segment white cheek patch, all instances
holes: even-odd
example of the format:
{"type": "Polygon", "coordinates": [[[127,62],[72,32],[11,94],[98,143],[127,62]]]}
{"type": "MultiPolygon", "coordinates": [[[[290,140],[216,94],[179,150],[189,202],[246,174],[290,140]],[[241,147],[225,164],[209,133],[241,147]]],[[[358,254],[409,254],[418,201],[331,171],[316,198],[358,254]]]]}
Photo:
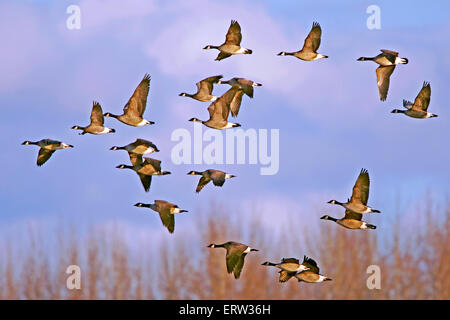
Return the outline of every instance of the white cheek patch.
{"type": "Polygon", "coordinates": [[[236,51],[236,53],[241,54],[246,52],[248,50],[246,49],[241,47],[240,49],[236,51]]]}
{"type": "Polygon", "coordinates": [[[251,250],[250,246],[249,248],[248,246],[247,249],[242,253],[249,253],[251,250]]]}

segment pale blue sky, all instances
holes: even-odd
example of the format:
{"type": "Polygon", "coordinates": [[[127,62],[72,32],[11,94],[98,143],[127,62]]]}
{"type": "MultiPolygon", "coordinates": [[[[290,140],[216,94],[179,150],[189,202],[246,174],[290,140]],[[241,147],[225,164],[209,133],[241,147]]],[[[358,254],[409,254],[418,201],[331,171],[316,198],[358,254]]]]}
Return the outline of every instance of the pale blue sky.
{"type": "MultiPolygon", "coordinates": [[[[361,168],[368,168],[372,182],[369,202],[385,216],[395,216],[400,195],[403,208],[413,209],[428,192],[438,199],[448,198],[450,174],[448,169],[450,128],[447,91],[449,82],[450,56],[448,15],[450,4],[445,1],[326,1],[246,2],[198,1],[193,2],[129,1],[125,7],[122,1],[1,1],[0,6],[0,57],[1,153],[2,176],[0,190],[2,229],[31,220],[46,221],[63,218],[77,223],[118,220],[133,226],[148,226],[149,230],[162,229],[158,218],[132,206],[137,202],[151,202],[155,199],[166,199],[191,212],[177,219],[176,231],[189,226],[189,216],[212,199],[231,207],[236,214],[243,214],[255,203],[270,212],[262,218],[271,220],[271,213],[317,219],[324,213],[340,216],[343,211],[332,209],[326,202],[331,199],[346,200],[361,168]],[[262,84],[251,101],[246,96],[237,121],[245,128],[280,129],[280,172],[273,176],[259,176],[259,166],[251,165],[174,165],[170,160],[170,152],[175,143],[170,141],[171,132],[178,128],[192,129],[191,117],[206,118],[208,104],[178,97],[179,92],[192,92],[200,79],[222,73],[225,79],[235,76],[246,77],[262,84]],[[155,121],[156,125],[140,128],[129,127],[112,119],[106,119],[106,125],[116,129],[117,133],[104,136],[78,135],[70,126],[87,124],[93,100],[99,100],[104,111],[119,112],[145,73],[152,75],[146,118],[155,121]],[[109,146],[128,144],[138,137],[152,140],[162,152],[154,155],[172,175],[154,178],[151,191],[145,193],[135,173],[114,168],[127,160],[126,152],[109,152],[109,146]],[[375,64],[356,62],[359,56],[374,56],[382,48],[400,51],[400,56],[409,58],[409,64],[397,67],[393,75],[387,100],[380,103],[376,87],[375,64]],[[254,50],[254,54],[237,56],[218,62],[214,60],[216,52],[201,50],[205,44],[221,44],[231,19],[239,20],[243,34],[242,45],[254,50]],[[417,120],[389,113],[393,109],[399,107],[403,99],[414,100],[425,80],[431,82],[432,93],[429,111],[438,114],[438,119],[417,120]],[[293,58],[275,56],[279,51],[295,51],[301,46],[314,21],[318,21],[323,29],[320,51],[330,59],[308,63],[293,58]],[[198,179],[186,175],[187,171],[204,169],[214,167],[239,176],[220,189],[209,185],[198,195],[194,192],[198,179]],[[35,166],[38,148],[19,145],[23,140],[38,140],[42,138],[54,138],[74,145],[75,149],[59,151],[41,168],[35,166]],[[79,3],[82,14],[82,30],[67,30],[66,6],[79,3]],[[368,30],[366,8],[373,3],[381,7],[381,30],[368,30]]],[[[383,215],[366,219],[379,226],[383,220],[383,215]]],[[[226,86],[217,86],[215,93],[220,94],[226,90],[226,86]]]]}

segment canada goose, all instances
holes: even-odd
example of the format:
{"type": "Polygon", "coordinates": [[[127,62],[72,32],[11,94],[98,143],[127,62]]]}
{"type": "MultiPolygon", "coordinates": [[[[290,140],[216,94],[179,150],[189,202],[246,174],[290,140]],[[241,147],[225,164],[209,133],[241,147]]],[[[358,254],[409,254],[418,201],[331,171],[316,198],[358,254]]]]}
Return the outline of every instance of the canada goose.
{"type": "Polygon", "coordinates": [[[104,118],[101,106],[98,102],[95,101],[94,100],[90,118],[90,123],[87,127],[83,127],[76,125],[71,128],[77,130],[83,130],[78,134],[83,135],[87,133],[98,135],[109,133],[114,133],[116,129],[111,129],[104,126],[104,118]]]}
{"type": "Polygon", "coordinates": [[[149,208],[159,213],[160,218],[163,225],[167,228],[170,233],[174,233],[174,224],[175,226],[174,214],[188,212],[187,210],[180,209],[177,205],[163,200],[155,200],[153,204],[137,203],[133,206],[149,208]]]}
{"type": "Polygon", "coordinates": [[[178,95],[192,98],[197,100],[200,101],[206,102],[207,101],[214,101],[218,98],[217,97],[212,95],[213,88],[213,84],[215,83],[219,83],[220,79],[224,76],[220,75],[217,76],[214,76],[206,78],[196,83],[197,88],[197,92],[194,94],[182,93],[178,95]]]}
{"type": "Polygon", "coordinates": [[[389,87],[390,77],[394,70],[397,64],[408,64],[408,58],[398,58],[398,52],[382,49],[381,51],[382,53],[374,57],[361,57],[356,60],[359,61],[373,61],[380,65],[376,70],[377,80],[377,84],[379,92],[380,100],[385,101],[387,97],[389,87]]]}
{"type": "Polygon", "coordinates": [[[236,127],[240,127],[241,125],[237,123],[232,123],[227,121],[230,112],[230,108],[233,110],[239,109],[239,106],[235,106],[240,104],[243,94],[243,90],[237,86],[233,86],[219,98],[215,101],[208,107],[208,111],[210,116],[209,120],[205,121],[200,120],[196,118],[192,118],[188,121],[200,122],[206,126],[212,128],[220,130],[225,129],[236,127]]]}
{"type": "Polygon", "coordinates": [[[225,248],[227,252],[226,255],[226,264],[228,273],[234,273],[235,279],[238,279],[241,273],[244,263],[244,259],[247,254],[252,251],[259,251],[256,249],[251,248],[244,244],[238,243],[233,241],[229,241],[222,244],[211,244],[207,247],[212,248],[225,248]]]}
{"type": "Polygon", "coordinates": [[[301,263],[309,268],[308,270],[299,272],[294,275],[297,279],[299,282],[316,283],[327,281],[331,281],[332,279],[325,276],[319,274],[319,268],[316,262],[312,259],[305,256],[304,257],[304,261],[301,263]]]}
{"type": "Polygon", "coordinates": [[[345,203],[342,203],[335,200],[331,200],[327,203],[333,204],[340,205],[345,208],[356,213],[364,214],[365,213],[380,213],[380,211],[367,206],[369,195],[369,191],[370,181],[368,172],[366,169],[362,169],[354,185],[351,198],[345,203]]]}
{"type": "Polygon", "coordinates": [[[230,110],[233,117],[237,116],[241,105],[242,97],[244,93],[251,98],[253,98],[253,87],[262,86],[262,84],[256,83],[250,80],[243,78],[236,78],[236,77],[227,81],[223,81],[219,80],[217,84],[228,84],[235,88],[239,88],[235,96],[230,105],[230,110]]]}
{"type": "Polygon", "coordinates": [[[161,170],[161,161],[156,159],[148,158],[143,158],[139,155],[129,153],[132,166],[123,164],[116,166],[116,168],[123,169],[130,169],[135,171],[138,175],[146,192],[148,192],[150,188],[152,177],[154,175],[167,175],[171,172],[161,170]]]}
{"type": "Polygon", "coordinates": [[[305,61],[311,61],[320,59],[324,58],[328,58],[328,56],[317,53],[317,51],[320,45],[321,39],[321,34],[322,32],[319,23],[313,22],[312,28],[310,32],[306,38],[304,42],[303,48],[299,51],[295,52],[281,52],[277,55],[281,56],[285,56],[290,55],[305,61]]]}
{"type": "Polygon", "coordinates": [[[251,54],[252,50],[241,47],[240,43],[242,39],[241,28],[238,22],[234,20],[231,20],[231,23],[227,33],[225,42],[219,46],[207,45],[202,49],[216,49],[220,51],[219,55],[215,58],[216,62],[236,54],[251,54]]]}
{"type": "Polygon", "coordinates": [[[279,269],[281,270],[280,275],[279,282],[285,282],[287,281],[298,272],[308,270],[309,268],[303,264],[300,264],[299,260],[295,258],[282,258],[281,262],[277,263],[274,263],[267,261],[261,264],[267,266],[274,266],[279,269]],[[281,272],[281,271],[286,271],[282,273],[281,272]]]}
{"type": "Polygon", "coordinates": [[[403,100],[403,107],[407,108],[404,110],[395,109],[390,113],[403,113],[410,117],[422,119],[427,118],[437,117],[439,116],[428,112],[427,111],[430,101],[431,91],[430,82],[424,82],[421,90],[415,99],[414,104],[407,100],[403,100]]]}
{"type": "Polygon", "coordinates": [[[120,147],[116,146],[111,147],[110,150],[125,150],[131,153],[142,155],[150,154],[154,152],[159,152],[159,150],[155,144],[154,144],[150,141],[143,139],[138,138],[136,141],[125,146],[120,147]]]}
{"type": "Polygon", "coordinates": [[[216,83],[221,84],[228,84],[232,86],[237,85],[243,90],[245,94],[251,98],[253,98],[253,88],[258,86],[262,86],[262,84],[254,82],[254,81],[243,78],[239,78],[235,77],[231,79],[226,81],[220,80],[216,83]]]}
{"type": "Polygon", "coordinates": [[[37,159],[37,166],[42,166],[52,155],[56,150],[69,148],[73,148],[73,145],[66,144],[59,141],[48,139],[42,139],[42,140],[35,142],[29,141],[25,141],[21,144],[24,145],[36,145],[40,147],[37,159]]]}
{"type": "Polygon", "coordinates": [[[147,73],[144,77],[123,109],[124,114],[120,115],[115,115],[111,113],[105,113],[104,116],[107,117],[113,117],[126,124],[132,126],[140,127],[142,126],[154,124],[154,122],[143,119],[143,114],[146,108],[147,98],[149,90],[150,77],[147,73]]]}
{"type": "Polygon", "coordinates": [[[353,212],[349,210],[345,210],[345,215],[343,218],[339,219],[334,218],[327,215],[322,216],[320,219],[329,220],[333,221],[342,226],[349,229],[376,229],[376,226],[365,222],[361,221],[362,217],[362,214],[353,212]]]}
{"type": "Polygon", "coordinates": [[[199,193],[205,185],[207,185],[211,180],[215,186],[220,186],[220,188],[224,184],[226,179],[234,178],[235,176],[216,169],[209,169],[202,172],[195,171],[191,171],[186,174],[191,175],[199,175],[203,176],[200,179],[195,192],[199,193]]]}

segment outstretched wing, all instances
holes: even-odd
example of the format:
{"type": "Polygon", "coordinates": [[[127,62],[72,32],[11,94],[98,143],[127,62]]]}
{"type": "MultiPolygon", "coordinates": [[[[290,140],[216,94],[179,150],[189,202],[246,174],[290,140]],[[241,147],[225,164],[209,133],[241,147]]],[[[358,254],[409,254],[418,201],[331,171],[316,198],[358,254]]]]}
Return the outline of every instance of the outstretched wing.
{"type": "Polygon", "coordinates": [[[421,90],[417,96],[414,102],[413,108],[417,110],[424,111],[426,112],[430,103],[431,91],[430,83],[428,82],[424,82],[421,90]]]}
{"type": "Polygon", "coordinates": [[[175,220],[174,215],[169,213],[165,211],[163,211],[159,213],[159,214],[162,224],[167,228],[170,233],[172,233],[174,232],[174,228],[175,220]]]}
{"type": "Polygon", "coordinates": [[[315,260],[306,256],[304,256],[304,259],[302,263],[305,266],[309,268],[309,271],[313,272],[318,274],[319,272],[319,268],[315,260]]]}
{"type": "Polygon", "coordinates": [[[37,159],[37,164],[38,166],[42,166],[52,155],[55,151],[56,150],[50,150],[42,148],[40,148],[39,151],[37,159]]]}
{"type": "Polygon", "coordinates": [[[377,84],[379,92],[380,99],[381,101],[385,101],[388,93],[390,80],[390,77],[393,72],[395,68],[395,65],[391,66],[381,66],[376,69],[377,80],[377,84]]]}
{"type": "Polygon", "coordinates": [[[227,53],[221,51],[218,55],[215,60],[219,61],[223,59],[227,58],[231,56],[231,54],[227,53]]]}
{"type": "Polygon", "coordinates": [[[236,90],[233,98],[231,101],[230,106],[230,110],[233,117],[235,117],[237,116],[241,105],[242,99],[244,92],[242,89],[238,89],[240,90],[236,90]]]}
{"type": "Polygon", "coordinates": [[[283,283],[286,282],[297,273],[293,272],[289,272],[285,270],[280,270],[279,273],[279,282],[283,283]]]}
{"type": "Polygon", "coordinates": [[[145,191],[148,192],[150,188],[152,179],[152,176],[150,175],[146,175],[138,173],[138,175],[140,179],[145,191]]]}
{"type": "Polygon", "coordinates": [[[316,52],[320,45],[321,39],[321,28],[319,24],[320,23],[314,22],[311,30],[304,42],[304,44],[302,50],[307,51],[316,52]]]}
{"type": "Polygon", "coordinates": [[[104,119],[102,110],[101,106],[98,102],[94,101],[93,104],[93,106],[90,118],[91,124],[94,125],[103,126],[104,122],[104,119]]]}
{"type": "Polygon", "coordinates": [[[198,93],[208,94],[208,95],[212,93],[213,89],[213,84],[218,82],[223,76],[221,75],[217,75],[219,76],[215,76],[209,77],[200,81],[201,82],[197,82],[196,85],[198,89],[198,93]]]}
{"type": "Polygon", "coordinates": [[[234,268],[234,275],[235,279],[238,279],[240,276],[241,272],[243,268],[244,262],[245,254],[242,254],[238,259],[234,268]]]}
{"type": "Polygon", "coordinates": [[[207,177],[202,176],[200,179],[196,189],[196,192],[199,193],[203,188],[203,187],[211,181],[211,179],[207,177]]]}
{"type": "Polygon", "coordinates": [[[233,272],[234,269],[236,265],[237,265],[241,255],[238,253],[229,251],[228,253],[227,251],[226,260],[227,272],[229,273],[233,272]]]}
{"type": "Polygon", "coordinates": [[[142,117],[146,107],[148,92],[149,94],[150,75],[146,73],[144,77],[127,103],[124,108],[124,113],[131,113],[138,116],[142,117]]]}
{"type": "Polygon", "coordinates": [[[230,26],[226,35],[226,38],[225,43],[230,44],[236,45],[240,45],[241,39],[242,39],[241,28],[238,22],[234,20],[232,20],[230,26]]]}
{"type": "Polygon", "coordinates": [[[352,219],[361,221],[362,217],[362,214],[353,212],[354,211],[346,210],[345,213],[345,215],[344,219],[352,219]]]}
{"type": "Polygon", "coordinates": [[[370,181],[368,172],[366,169],[362,169],[354,185],[351,200],[353,202],[359,202],[365,205],[367,205],[368,200],[369,196],[369,191],[370,181]]]}
{"type": "Polygon", "coordinates": [[[413,105],[413,103],[407,100],[403,100],[403,107],[408,109],[412,109],[411,108],[413,105]]]}

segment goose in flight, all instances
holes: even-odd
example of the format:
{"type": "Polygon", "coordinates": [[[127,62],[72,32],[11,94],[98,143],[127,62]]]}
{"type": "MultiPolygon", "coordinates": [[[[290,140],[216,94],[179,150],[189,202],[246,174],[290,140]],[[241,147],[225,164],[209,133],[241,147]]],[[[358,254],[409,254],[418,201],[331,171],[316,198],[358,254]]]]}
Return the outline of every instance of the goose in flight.
{"type": "MultiPolygon", "coordinates": [[[[319,268],[316,262],[316,261],[311,258],[304,256],[304,261],[301,263],[304,265],[308,268],[308,270],[299,272],[294,275],[300,283],[301,282],[314,283],[318,283],[326,281],[331,281],[332,279],[325,276],[319,274],[320,269],[319,268]]],[[[281,275],[280,273],[280,277],[281,279],[281,275]]]]}
{"type": "Polygon", "coordinates": [[[226,248],[226,265],[228,274],[233,273],[235,278],[235,279],[239,279],[244,263],[245,256],[250,252],[259,250],[251,248],[244,244],[232,241],[227,242],[222,244],[211,244],[207,247],[212,248],[226,248]]]}
{"type": "Polygon", "coordinates": [[[308,267],[302,263],[300,263],[298,259],[294,258],[282,258],[281,262],[278,263],[274,263],[267,261],[261,264],[267,266],[273,266],[281,270],[279,280],[281,282],[285,282],[287,281],[298,272],[308,270],[308,267]],[[281,271],[284,271],[283,274],[281,271]]]}
{"type": "Polygon", "coordinates": [[[228,84],[232,86],[236,85],[241,89],[242,89],[247,96],[251,98],[253,98],[253,88],[258,86],[262,86],[262,84],[254,82],[254,81],[243,78],[239,78],[235,77],[231,79],[226,81],[220,80],[216,83],[221,84],[228,84]]]}
{"type": "Polygon", "coordinates": [[[129,153],[130,159],[132,166],[123,164],[116,166],[116,168],[123,169],[130,169],[136,172],[140,179],[145,191],[148,192],[151,186],[152,176],[157,175],[167,175],[171,172],[161,170],[161,161],[156,159],[148,158],[147,157],[143,158],[139,155],[131,153],[129,153]]]}
{"type": "Polygon", "coordinates": [[[191,171],[187,174],[190,175],[198,175],[202,176],[199,181],[196,190],[198,194],[206,184],[207,185],[211,180],[215,186],[220,186],[220,188],[224,184],[226,179],[234,178],[235,176],[216,169],[209,169],[202,172],[195,171],[191,171]]]}
{"type": "Polygon", "coordinates": [[[342,226],[349,229],[376,229],[376,226],[369,224],[368,223],[361,220],[362,218],[362,214],[360,213],[356,213],[347,209],[345,211],[345,215],[343,218],[339,219],[334,218],[327,215],[322,216],[320,219],[328,220],[333,221],[342,226]]]}
{"type": "Polygon", "coordinates": [[[62,143],[62,142],[50,139],[42,139],[42,140],[34,142],[28,140],[23,142],[22,145],[36,145],[40,147],[37,159],[37,166],[42,166],[52,155],[56,150],[64,149],[69,148],[73,148],[73,146],[68,144],[62,143]]]}
{"type": "Polygon", "coordinates": [[[104,118],[101,106],[98,102],[95,101],[94,100],[90,118],[90,123],[88,126],[84,127],[76,125],[71,128],[77,130],[83,130],[78,134],[83,135],[87,133],[98,135],[110,133],[114,133],[116,129],[111,129],[104,126],[104,118]]]}
{"type": "Polygon", "coordinates": [[[421,90],[413,103],[407,100],[403,100],[403,107],[407,109],[405,110],[394,109],[391,113],[402,113],[408,116],[413,118],[417,118],[421,119],[428,118],[438,117],[438,115],[433,114],[427,111],[430,102],[431,92],[430,82],[424,82],[421,90]]]}
{"type": "Polygon", "coordinates": [[[266,262],[262,265],[274,265],[280,269],[279,274],[279,282],[286,282],[293,277],[297,278],[299,282],[301,281],[311,283],[315,283],[333,280],[329,278],[319,274],[319,268],[316,262],[311,258],[304,256],[302,263],[300,265],[298,259],[292,258],[283,259],[281,263],[277,264],[273,264],[269,262],[266,262]],[[287,268],[283,267],[283,265],[288,265],[291,267],[287,268]],[[295,271],[294,268],[300,269],[295,271]]]}
{"type": "Polygon", "coordinates": [[[381,66],[376,69],[377,81],[377,86],[379,91],[380,101],[385,101],[386,100],[389,88],[390,78],[397,64],[408,64],[408,58],[398,58],[398,52],[382,49],[380,54],[374,57],[361,57],[356,60],[359,61],[373,61],[381,66]]]}
{"type": "Polygon", "coordinates": [[[241,28],[238,22],[234,20],[232,20],[226,36],[225,42],[221,46],[207,45],[202,49],[216,49],[220,51],[218,55],[215,60],[218,61],[229,57],[236,54],[251,54],[252,50],[241,47],[240,44],[242,39],[241,28]]]}
{"type": "Polygon", "coordinates": [[[210,116],[209,120],[205,121],[200,120],[196,118],[192,118],[188,121],[199,122],[203,124],[208,127],[220,130],[225,129],[236,127],[240,127],[241,125],[237,123],[232,123],[227,121],[231,108],[231,113],[237,114],[237,112],[239,109],[243,93],[245,92],[237,86],[232,86],[231,88],[215,101],[208,107],[208,111],[210,116]]]}
{"type": "Polygon", "coordinates": [[[361,214],[370,213],[380,213],[380,211],[367,206],[369,195],[369,191],[370,181],[368,172],[366,169],[362,169],[359,175],[353,188],[352,196],[345,204],[335,200],[331,200],[327,203],[339,205],[352,212],[361,214]]]}
{"type": "Polygon", "coordinates": [[[131,153],[139,155],[143,155],[150,154],[154,152],[159,152],[159,150],[155,144],[154,144],[150,141],[144,139],[138,138],[136,141],[125,146],[120,147],[116,146],[111,147],[110,150],[125,150],[129,153],[131,153]]]}
{"type": "Polygon", "coordinates": [[[318,22],[314,22],[311,30],[305,40],[303,46],[301,50],[296,52],[281,52],[277,55],[281,56],[285,56],[290,55],[302,60],[307,61],[312,61],[325,58],[328,58],[328,56],[318,53],[317,52],[321,42],[321,35],[322,31],[318,22]]]}
{"type": "Polygon", "coordinates": [[[125,124],[138,127],[154,124],[154,121],[149,121],[143,118],[144,111],[145,111],[147,102],[147,98],[149,91],[150,79],[150,75],[146,74],[123,109],[123,115],[116,115],[108,112],[103,115],[106,117],[111,117],[115,118],[125,124]]]}
{"type": "Polygon", "coordinates": [[[187,212],[189,211],[181,209],[176,205],[164,200],[155,200],[153,204],[137,203],[133,206],[142,207],[151,209],[159,213],[160,218],[163,225],[168,229],[169,233],[173,233],[175,226],[175,220],[174,215],[180,213],[187,212]]]}
{"type": "Polygon", "coordinates": [[[211,102],[217,100],[217,97],[212,95],[213,88],[213,84],[218,83],[219,83],[221,78],[224,76],[221,75],[217,75],[219,76],[214,76],[206,78],[196,83],[197,88],[197,92],[194,94],[189,94],[184,92],[179,94],[179,96],[189,97],[197,100],[202,102],[211,101],[211,102]]]}

